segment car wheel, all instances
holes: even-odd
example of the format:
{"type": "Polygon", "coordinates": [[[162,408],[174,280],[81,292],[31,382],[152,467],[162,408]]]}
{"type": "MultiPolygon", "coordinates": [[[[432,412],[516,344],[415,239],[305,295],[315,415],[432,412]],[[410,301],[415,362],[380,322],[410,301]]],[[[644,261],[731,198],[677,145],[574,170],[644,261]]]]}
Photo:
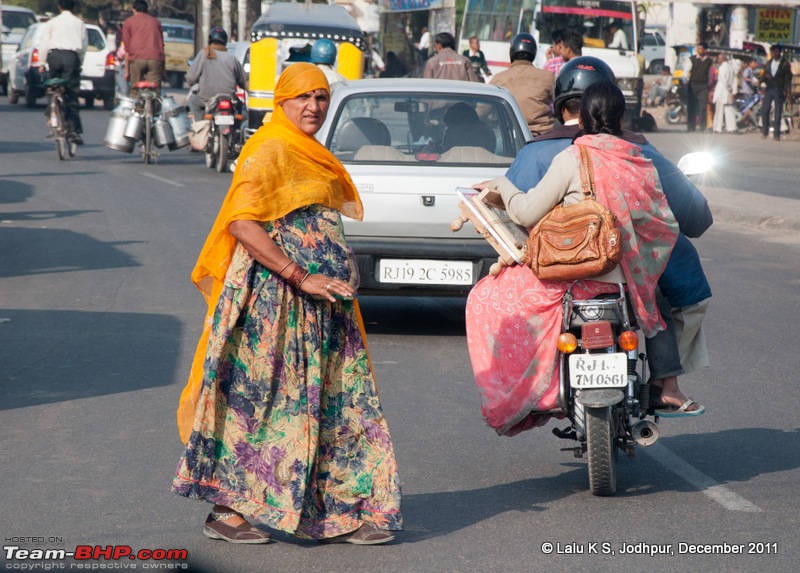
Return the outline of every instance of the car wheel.
{"type": "Polygon", "coordinates": [[[25,89],[25,103],[26,107],[31,108],[35,107],[37,99],[29,83],[25,89]]]}
{"type": "Polygon", "coordinates": [[[7,90],[8,100],[9,104],[15,104],[18,102],[19,96],[19,92],[17,92],[14,88],[9,85],[7,90]]]}
{"type": "Polygon", "coordinates": [[[88,109],[93,109],[94,107],[94,96],[89,95],[91,96],[87,96],[84,98],[85,102],[85,107],[88,109]]]}
{"type": "Polygon", "coordinates": [[[113,110],[115,101],[115,98],[113,94],[110,94],[103,97],[103,106],[105,110],[113,110]]]}
{"type": "Polygon", "coordinates": [[[664,64],[664,60],[653,60],[650,65],[649,72],[652,74],[660,75],[663,69],[664,64]]]}

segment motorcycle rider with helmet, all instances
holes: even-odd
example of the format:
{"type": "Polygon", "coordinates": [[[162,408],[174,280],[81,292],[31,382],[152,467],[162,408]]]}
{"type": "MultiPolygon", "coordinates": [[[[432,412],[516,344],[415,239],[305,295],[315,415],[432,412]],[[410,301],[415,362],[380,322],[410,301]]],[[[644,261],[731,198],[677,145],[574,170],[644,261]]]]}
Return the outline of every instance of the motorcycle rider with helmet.
{"type": "Polygon", "coordinates": [[[508,69],[498,73],[491,79],[490,83],[507,89],[514,97],[521,109],[531,131],[535,136],[548,131],[553,127],[553,115],[551,109],[552,90],[555,78],[551,72],[536,68],[533,63],[537,53],[537,45],[533,35],[525,33],[519,33],[511,40],[509,54],[511,65],[508,69]]]}
{"type": "Polygon", "coordinates": [[[311,63],[315,64],[325,75],[332,89],[335,83],[344,81],[347,79],[335,70],[334,65],[336,61],[337,53],[337,48],[333,41],[323,38],[316,41],[312,47],[311,52],[311,63]]]}
{"type": "Polygon", "coordinates": [[[226,45],[228,41],[228,35],[221,26],[211,28],[208,39],[208,46],[202,50],[196,55],[186,76],[186,80],[193,88],[187,100],[189,111],[196,122],[202,120],[206,106],[217,94],[235,94],[237,87],[247,90],[244,69],[236,57],[231,53],[227,52],[226,45]],[[197,84],[196,90],[193,84],[197,84]]]}
{"type": "MultiPolygon", "coordinates": [[[[669,204],[680,227],[681,233],[659,282],[658,304],[667,329],[645,340],[651,376],[651,403],[662,417],[702,415],[704,408],[686,397],[678,387],[678,375],[707,366],[708,361],[702,329],[702,319],[711,294],[697,251],[687,237],[699,237],[714,222],[707,201],[694,184],[640,134],[623,129],[623,139],[639,146],[644,156],[652,161],[669,204]]],[[[615,82],[615,76],[609,66],[598,58],[581,56],[570,60],[563,65],[555,82],[553,95],[555,115],[562,124],[535,138],[522,149],[505,176],[518,188],[526,192],[536,186],[547,171],[554,157],[570,145],[580,129],[578,122],[582,92],[590,85],[606,80],[615,82]]]]}

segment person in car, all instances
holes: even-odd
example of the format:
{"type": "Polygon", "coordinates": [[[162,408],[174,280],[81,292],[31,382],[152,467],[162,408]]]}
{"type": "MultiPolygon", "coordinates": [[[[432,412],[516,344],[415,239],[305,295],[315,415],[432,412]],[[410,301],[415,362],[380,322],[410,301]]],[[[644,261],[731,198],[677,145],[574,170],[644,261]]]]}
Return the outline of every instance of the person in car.
{"type": "Polygon", "coordinates": [[[218,26],[211,29],[208,39],[208,46],[202,50],[196,55],[186,76],[186,81],[193,86],[197,83],[197,90],[191,92],[187,100],[189,111],[196,122],[203,119],[205,107],[218,94],[233,95],[237,88],[247,89],[244,70],[238,59],[226,49],[228,38],[226,31],[218,26]]]}
{"type": "Polygon", "coordinates": [[[625,97],[613,82],[605,80],[588,86],[581,97],[579,119],[582,131],[573,144],[556,155],[545,175],[535,187],[524,193],[505,177],[475,185],[479,189],[491,190],[486,202],[505,208],[512,221],[529,229],[558,204],[571,205],[583,200],[580,170],[580,145],[585,147],[593,164],[597,200],[612,211],[623,236],[623,254],[619,265],[611,272],[595,279],[576,281],[542,281],[525,265],[506,267],[499,275],[482,278],[469,294],[466,310],[466,322],[471,362],[482,400],[482,410],[485,421],[501,435],[512,435],[544,422],[537,410],[553,408],[558,392],[558,376],[556,341],[561,331],[561,301],[569,287],[577,298],[587,298],[598,294],[618,291],[617,283],[625,282],[637,321],[646,337],[665,329],[656,301],[656,287],[678,235],[678,227],[651,162],[642,156],[639,147],[622,139],[622,123],[625,110],[625,97]]]}
{"type": "Polygon", "coordinates": [[[203,527],[206,536],[234,543],[266,543],[271,538],[267,532],[252,526],[244,516],[304,539],[368,545],[390,542],[402,525],[397,464],[367,350],[360,310],[354,299],[359,282],[356,258],[345,241],[341,215],[361,220],[364,208],[354,184],[340,161],[314,138],[326,119],[331,90],[323,73],[311,63],[290,64],[282,73],[274,90],[275,109],[270,119],[245,144],[230,189],[198,259],[192,278],[209,303],[204,329],[178,411],[179,432],[186,446],[172,485],[173,493],[215,504],[203,527]]]}
{"type": "MultiPolygon", "coordinates": [[[[73,14],[75,4],[74,0],[58,0],[57,7],[60,15],[48,20],[44,25],[39,46],[40,61],[47,62],[51,78],[60,78],[67,81],[65,92],[65,119],[68,141],[81,145],[83,144],[82,135],[83,131],[79,111],[78,93],[80,86],[80,75],[83,58],[88,46],[88,34],[84,22],[73,14]]],[[[44,73],[47,68],[40,66],[40,72],[44,73]]]]}
{"type": "Polygon", "coordinates": [[[435,35],[435,55],[427,60],[423,72],[423,77],[427,78],[457,80],[478,82],[480,81],[474,70],[470,59],[457,53],[455,49],[455,39],[453,35],[447,32],[440,32],[435,35]]]}
{"type": "MultiPolygon", "coordinates": [[[[681,231],[660,281],[657,299],[666,328],[652,337],[645,339],[652,391],[652,401],[666,417],[689,401],[678,386],[678,376],[706,367],[709,363],[702,323],[712,293],[696,249],[687,237],[699,237],[712,225],[713,219],[708,203],[697,188],[643,136],[624,129],[621,137],[640,148],[643,155],[652,161],[681,231]]],[[[609,66],[597,58],[583,57],[570,61],[558,77],[554,90],[556,116],[563,124],[536,138],[522,149],[505,176],[517,187],[524,190],[534,188],[542,179],[556,156],[570,146],[579,131],[579,111],[584,90],[595,83],[614,80],[614,75],[609,66]]],[[[688,404],[683,415],[697,415],[703,412],[702,405],[688,404]]]]}
{"type": "Polygon", "coordinates": [[[537,135],[553,128],[553,115],[551,111],[552,91],[555,78],[551,72],[536,68],[533,63],[537,53],[537,43],[531,34],[522,33],[517,35],[511,40],[509,54],[512,67],[497,74],[489,83],[506,88],[512,94],[519,105],[527,122],[532,134],[537,135]]]}

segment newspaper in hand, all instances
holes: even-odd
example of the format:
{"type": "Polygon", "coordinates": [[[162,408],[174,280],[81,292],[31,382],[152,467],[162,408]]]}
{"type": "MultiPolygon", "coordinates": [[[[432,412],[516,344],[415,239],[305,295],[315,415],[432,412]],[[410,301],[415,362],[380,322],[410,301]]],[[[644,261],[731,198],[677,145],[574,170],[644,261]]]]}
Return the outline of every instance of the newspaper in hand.
{"type": "MultiPolygon", "coordinates": [[[[528,230],[512,221],[507,211],[489,205],[482,200],[488,189],[480,193],[477,189],[458,187],[456,192],[460,199],[459,206],[461,213],[461,221],[471,221],[476,229],[497,251],[503,264],[507,266],[516,263],[523,263],[525,247],[528,236],[528,230]]],[[[454,231],[460,229],[460,223],[456,228],[456,220],[451,227],[454,231]]]]}

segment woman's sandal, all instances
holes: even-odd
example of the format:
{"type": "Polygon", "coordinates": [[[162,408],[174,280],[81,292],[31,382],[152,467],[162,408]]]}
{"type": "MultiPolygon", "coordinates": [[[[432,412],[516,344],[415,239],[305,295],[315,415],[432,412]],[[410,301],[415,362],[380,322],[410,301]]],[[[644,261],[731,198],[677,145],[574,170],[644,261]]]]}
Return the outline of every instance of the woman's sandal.
{"type": "Polygon", "coordinates": [[[326,544],[343,543],[347,543],[359,545],[374,545],[386,543],[391,541],[396,537],[390,532],[385,530],[381,530],[370,524],[364,523],[355,531],[345,534],[329,538],[321,539],[320,542],[326,544]]]}
{"type": "Polygon", "coordinates": [[[270,534],[257,528],[246,522],[235,527],[225,524],[224,521],[240,514],[234,512],[226,513],[220,513],[212,511],[206,519],[203,532],[208,538],[222,540],[237,544],[262,544],[270,542],[270,534]]]}

